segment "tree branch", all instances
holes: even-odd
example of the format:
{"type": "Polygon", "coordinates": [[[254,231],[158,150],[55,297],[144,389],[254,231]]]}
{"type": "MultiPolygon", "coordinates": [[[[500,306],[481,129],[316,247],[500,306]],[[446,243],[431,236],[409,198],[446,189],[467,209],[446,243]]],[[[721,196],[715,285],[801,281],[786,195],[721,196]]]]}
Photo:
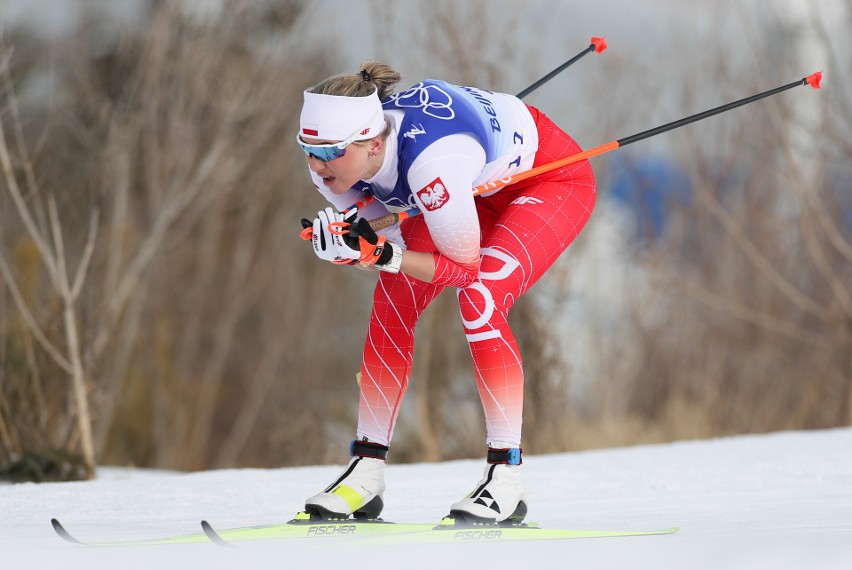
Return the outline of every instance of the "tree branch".
{"type": "Polygon", "coordinates": [[[27,326],[32,332],[42,347],[61,368],[71,375],[72,369],[72,365],[50,341],[49,341],[29,309],[18,288],[11,272],[1,251],[0,252],[0,271],[6,284],[10,291],[17,307],[27,326]]]}

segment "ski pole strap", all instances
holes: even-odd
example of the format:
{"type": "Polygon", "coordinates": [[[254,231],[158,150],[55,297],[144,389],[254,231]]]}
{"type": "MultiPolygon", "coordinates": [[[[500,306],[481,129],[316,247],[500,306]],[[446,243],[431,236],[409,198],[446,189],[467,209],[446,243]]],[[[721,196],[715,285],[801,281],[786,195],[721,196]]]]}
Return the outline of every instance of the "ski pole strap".
{"type": "Polygon", "coordinates": [[[522,448],[511,448],[499,449],[488,447],[487,460],[488,464],[497,464],[520,465],[522,464],[522,448]]]}
{"type": "Polygon", "coordinates": [[[355,456],[373,458],[384,460],[386,460],[388,455],[389,447],[377,443],[366,441],[352,440],[350,447],[350,456],[354,457],[355,456]]]}

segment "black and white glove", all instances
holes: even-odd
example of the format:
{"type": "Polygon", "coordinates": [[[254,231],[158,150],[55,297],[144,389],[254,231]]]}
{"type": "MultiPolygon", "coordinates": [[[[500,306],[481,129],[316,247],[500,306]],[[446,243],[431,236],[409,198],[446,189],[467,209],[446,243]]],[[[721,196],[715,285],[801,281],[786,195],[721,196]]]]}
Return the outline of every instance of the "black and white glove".
{"type": "Polygon", "coordinates": [[[360,252],[351,250],[345,243],[340,232],[349,231],[345,229],[354,221],[357,214],[357,208],[354,212],[336,212],[331,206],[319,211],[313,222],[311,241],[315,254],[321,259],[338,264],[350,264],[356,262],[360,256],[360,252]]]}

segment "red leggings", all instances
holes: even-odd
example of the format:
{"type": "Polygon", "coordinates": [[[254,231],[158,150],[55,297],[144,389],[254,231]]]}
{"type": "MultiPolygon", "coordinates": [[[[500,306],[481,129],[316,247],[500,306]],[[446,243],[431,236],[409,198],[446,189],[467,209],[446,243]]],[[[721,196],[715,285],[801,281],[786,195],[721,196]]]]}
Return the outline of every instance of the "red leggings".
{"type": "MultiPolygon", "coordinates": [[[[521,435],[524,379],[522,361],[515,338],[507,323],[507,315],[514,302],[538,280],[577,236],[591,215],[595,200],[595,180],[589,161],[584,161],[508,186],[492,196],[476,199],[482,237],[482,259],[477,280],[457,292],[462,319],[473,359],[479,392],[486,419],[486,442],[500,441],[520,445],[521,435]]],[[[396,420],[407,386],[412,366],[415,326],[420,314],[446,286],[422,281],[401,273],[393,274],[382,272],[377,283],[361,370],[358,436],[385,445],[390,445],[396,420]]],[[[537,109],[530,108],[539,131],[539,146],[533,166],[538,166],[581,151],[580,146],[537,109]]],[[[413,217],[402,223],[401,230],[410,251],[436,252],[422,217],[413,217]]]]}

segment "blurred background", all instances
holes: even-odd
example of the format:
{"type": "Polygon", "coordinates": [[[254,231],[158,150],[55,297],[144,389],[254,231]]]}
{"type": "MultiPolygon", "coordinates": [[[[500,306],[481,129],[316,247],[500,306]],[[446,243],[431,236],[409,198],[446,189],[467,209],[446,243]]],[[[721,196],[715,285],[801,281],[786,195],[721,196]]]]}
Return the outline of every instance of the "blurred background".
{"type": "MultiPolygon", "coordinates": [[[[266,467],[345,462],[358,415],[356,383],[375,275],[321,264],[299,237],[299,220],[323,207],[294,141],[303,90],[331,74],[357,71],[362,60],[384,60],[405,75],[400,89],[429,77],[515,94],[589,45],[591,36],[607,36],[608,51],[589,55],[527,98],[588,148],[824,71],[823,90],[793,90],[593,159],[600,197],[588,227],[544,278],[515,306],[511,319],[526,361],[524,450],[534,454],[779,430],[852,425],[852,3],[848,0],[541,1],[197,0],[4,0],[0,7],[0,471],[11,478],[40,480],[93,477],[95,465],[129,465],[180,470],[249,466],[266,467]]],[[[414,373],[394,439],[393,462],[428,461],[483,456],[484,422],[453,290],[435,301],[418,324],[414,373]]]]}

